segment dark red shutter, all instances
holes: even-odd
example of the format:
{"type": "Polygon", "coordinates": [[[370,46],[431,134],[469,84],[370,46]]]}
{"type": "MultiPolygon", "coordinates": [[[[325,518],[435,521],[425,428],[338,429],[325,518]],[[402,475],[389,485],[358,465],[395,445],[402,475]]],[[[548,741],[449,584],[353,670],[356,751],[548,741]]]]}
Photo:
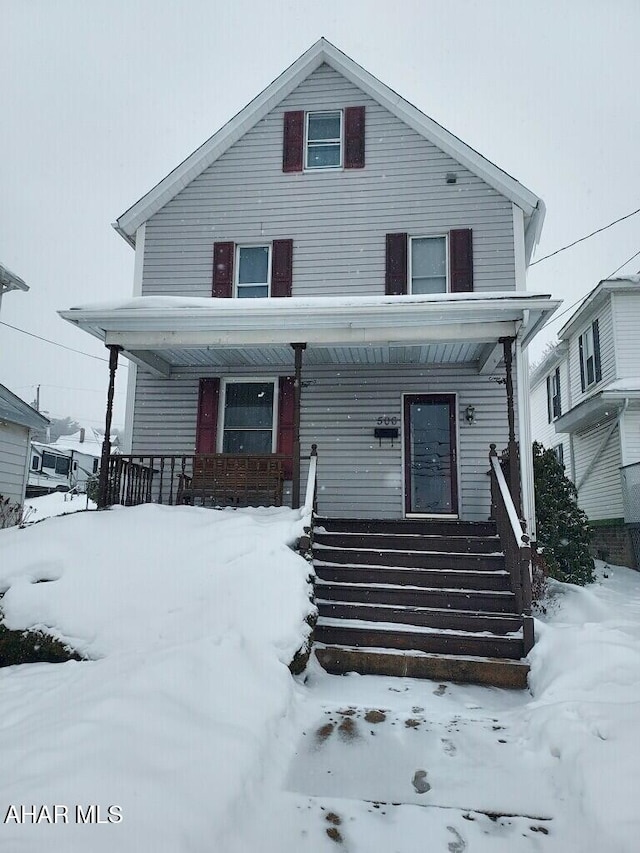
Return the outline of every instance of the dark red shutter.
{"type": "Polygon", "coordinates": [[[451,230],[449,235],[450,249],[450,272],[451,292],[473,292],[473,266],[472,229],[451,230]]]}
{"type": "Polygon", "coordinates": [[[234,242],[214,242],[212,295],[215,297],[223,297],[228,298],[232,297],[233,291],[233,266],[235,247],[234,242]]]}
{"type": "Polygon", "coordinates": [[[593,339],[594,357],[595,377],[596,383],[600,381],[602,377],[600,348],[599,333],[599,322],[596,318],[592,325],[593,339]]]}
{"type": "Polygon", "coordinates": [[[196,453],[216,453],[218,413],[220,382],[219,378],[200,378],[196,436],[196,453]]]}
{"type": "Polygon", "coordinates": [[[407,293],[407,252],[408,238],[406,233],[386,234],[386,257],[385,290],[386,295],[399,295],[407,293]]]}
{"type": "Polygon", "coordinates": [[[345,109],[345,128],[344,132],[345,140],[345,159],[344,164],[345,168],[363,168],[365,164],[365,106],[349,107],[345,109]]]}
{"type": "Polygon", "coordinates": [[[292,271],[293,239],[273,240],[272,253],[271,297],[290,297],[292,292],[292,271]]]}
{"type": "Polygon", "coordinates": [[[294,376],[279,377],[278,429],[277,446],[277,453],[287,456],[284,465],[285,479],[292,480],[293,464],[294,420],[294,376]]]}
{"type": "Polygon", "coordinates": [[[304,114],[304,111],[284,112],[283,160],[283,172],[295,172],[302,171],[303,167],[304,114]]]}

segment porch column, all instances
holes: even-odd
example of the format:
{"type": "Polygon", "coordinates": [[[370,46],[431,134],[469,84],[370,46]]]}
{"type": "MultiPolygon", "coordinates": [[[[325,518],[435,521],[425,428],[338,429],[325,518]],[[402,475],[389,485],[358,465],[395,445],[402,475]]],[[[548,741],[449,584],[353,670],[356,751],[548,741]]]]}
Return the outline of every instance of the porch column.
{"type": "Polygon", "coordinates": [[[102,447],[99,481],[99,488],[97,505],[98,509],[104,509],[107,505],[108,478],[109,468],[109,461],[111,449],[110,434],[112,419],[113,402],[115,386],[115,373],[117,368],[118,356],[122,348],[116,345],[110,345],[108,348],[110,352],[109,363],[109,381],[107,397],[107,404],[105,422],[105,432],[102,447]]]}
{"type": "Polygon", "coordinates": [[[520,496],[520,471],[518,449],[515,432],[515,415],[513,381],[513,355],[512,350],[514,338],[500,338],[503,345],[504,358],[506,375],[505,379],[507,400],[508,432],[509,477],[508,482],[513,501],[519,516],[522,516],[520,496]]]}
{"type": "Polygon", "coordinates": [[[300,419],[302,354],[306,347],[306,343],[295,343],[291,345],[294,350],[294,366],[295,371],[294,380],[294,400],[293,423],[293,454],[292,477],[292,508],[297,508],[300,504],[300,419]]]}

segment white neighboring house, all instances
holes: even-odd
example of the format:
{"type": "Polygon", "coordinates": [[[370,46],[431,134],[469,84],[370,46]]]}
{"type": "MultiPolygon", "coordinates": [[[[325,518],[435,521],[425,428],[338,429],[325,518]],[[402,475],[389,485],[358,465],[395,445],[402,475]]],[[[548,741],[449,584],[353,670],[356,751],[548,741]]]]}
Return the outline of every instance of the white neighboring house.
{"type": "Polygon", "coordinates": [[[556,451],[577,488],[579,505],[587,513],[594,531],[593,549],[595,554],[616,563],[640,568],[640,274],[627,277],[601,281],[559,332],[559,343],[533,371],[531,379],[533,439],[556,451]]]}
{"type": "Polygon", "coordinates": [[[74,434],[60,436],[55,442],[49,443],[34,442],[32,450],[28,486],[29,497],[58,490],[66,490],[74,488],[81,492],[85,491],[88,478],[98,472],[101,453],[103,436],[100,432],[91,428],[82,428],[74,434]]]}
{"type": "Polygon", "coordinates": [[[31,455],[31,437],[32,431],[44,429],[49,425],[49,420],[34,409],[4,386],[0,384],[0,494],[15,503],[23,504],[31,455]]]}

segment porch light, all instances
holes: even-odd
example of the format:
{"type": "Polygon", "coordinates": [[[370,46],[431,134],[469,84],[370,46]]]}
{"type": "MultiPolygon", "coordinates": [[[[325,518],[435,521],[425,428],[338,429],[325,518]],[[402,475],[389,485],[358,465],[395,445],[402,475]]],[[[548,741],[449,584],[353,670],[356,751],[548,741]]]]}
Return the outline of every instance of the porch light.
{"type": "Polygon", "coordinates": [[[475,407],[472,405],[468,405],[465,410],[465,419],[469,425],[475,423],[475,407]]]}

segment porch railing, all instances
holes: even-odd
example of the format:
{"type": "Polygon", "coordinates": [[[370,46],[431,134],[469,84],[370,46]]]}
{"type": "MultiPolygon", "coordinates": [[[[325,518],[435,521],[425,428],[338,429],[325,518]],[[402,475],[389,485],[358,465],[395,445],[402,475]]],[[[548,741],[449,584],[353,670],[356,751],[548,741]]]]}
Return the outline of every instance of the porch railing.
{"type": "Polygon", "coordinates": [[[515,596],[517,612],[523,616],[523,635],[525,654],[530,651],[534,643],[533,621],[531,613],[532,596],[531,587],[531,551],[529,543],[529,537],[525,534],[503,472],[496,450],[496,445],[491,443],[489,457],[490,467],[492,515],[496,523],[497,529],[505,556],[506,567],[510,575],[511,587],[515,596]]]}
{"type": "Polygon", "coordinates": [[[99,496],[98,505],[104,507],[119,504],[130,506],[151,502],[172,505],[184,503],[214,506],[282,505],[285,457],[278,455],[186,454],[164,455],[114,455],[109,457],[105,493],[99,496]]]}

